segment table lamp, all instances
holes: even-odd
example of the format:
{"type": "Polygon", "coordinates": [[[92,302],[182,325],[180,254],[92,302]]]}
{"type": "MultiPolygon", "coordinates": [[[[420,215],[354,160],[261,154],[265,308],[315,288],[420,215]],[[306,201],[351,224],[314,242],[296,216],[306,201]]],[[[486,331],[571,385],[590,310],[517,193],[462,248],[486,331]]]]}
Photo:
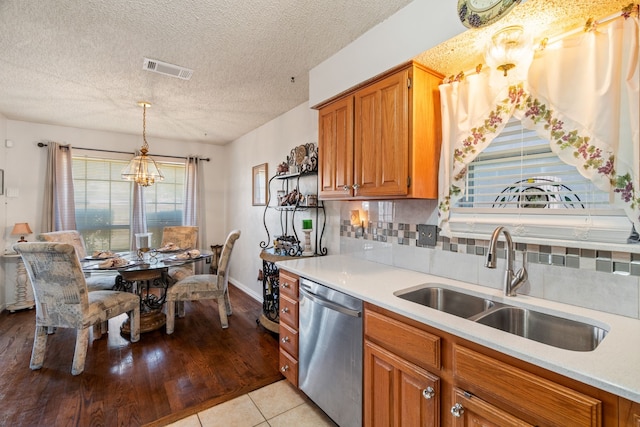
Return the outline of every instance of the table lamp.
{"type": "Polygon", "coordinates": [[[17,241],[20,242],[24,242],[28,241],[24,238],[24,236],[32,233],[32,231],[29,226],[28,223],[24,222],[26,223],[15,223],[15,224],[12,231],[11,230],[11,235],[15,236],[19,235],[20,237],[21,238],[17,241]]]}

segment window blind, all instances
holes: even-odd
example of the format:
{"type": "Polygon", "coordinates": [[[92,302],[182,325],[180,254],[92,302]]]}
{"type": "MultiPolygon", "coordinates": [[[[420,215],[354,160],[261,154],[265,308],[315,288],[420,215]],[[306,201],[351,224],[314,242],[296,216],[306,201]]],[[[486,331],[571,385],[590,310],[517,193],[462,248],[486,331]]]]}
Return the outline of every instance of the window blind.
{"type": "Polygon", "coordinates": [[[507,124],[502,133],[469,165],[464,197],[458,201],[456,208],[524,209],[533,213],[538,210],[545,214],[550,214],[549,209],[609,209],[609,194],[598,189],[587,179],[581,176],[575,167],[563,163],[550,149],[549,142],[539,137],[534,131],[523,128],[519,119],[512,118],[507,124]]]}
{"type": "MultiPolygon", "coordinates": [[[[121,171],[129,162],[121,160],[73,157],[73,173],[76,221],[78,231],[82,234],[89,254],[95,250],[109,250],[121,251],[129,249],[132,202],[132,182],[121,180],[121,171]]],[[[184,164],[178,163],[158,162],[166,180],[144,189],[148,232],[153,232],[152,243],[154,247],[159,247],[164,226],[181,225],[183,204],[184,164]]]]}

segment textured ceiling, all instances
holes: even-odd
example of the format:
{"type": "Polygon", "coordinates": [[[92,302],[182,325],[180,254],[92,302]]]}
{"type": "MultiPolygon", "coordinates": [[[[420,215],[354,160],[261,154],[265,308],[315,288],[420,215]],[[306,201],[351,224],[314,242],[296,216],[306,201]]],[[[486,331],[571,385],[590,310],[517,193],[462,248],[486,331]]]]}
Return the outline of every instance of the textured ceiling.
{"type": "MultiPolygon", "coordinates": [[[[410,0],[60,0],[49,2],[38,0],[0,0],[0,113],[10,119],[136,134],[141,133],[141,110],[136,101],[145,100],[153,104],[147,113],[147,135],[220,144],[228,143],[307,100],[309,70],[406,5],[410,0]],[[186,81],[144,71],[142,66],[145,57],[183,66],[194,70],[192,80],[186,81]]],[[[521,24],[535,31],[537,40],[582,25],[590,17],[599,18],[618,11],[631,0],[527,0],[516,7],[510,15],[485,29],[468,30],[415,58],[431,68],[447,75],[469,70],[481,63],[483,46],[493,33],[506,25],[521,24]]]]}
{"type": "Polygon", "coordinates": [[[493,24],[484,28],[468,30],[449,40],[418,55],[415,59],[430,68],[438,71],[447,76],[455,75],[462,71],[467,72],[474,69],[479,64],[484,64],[483,52],[492,35],[500,29],[512,25],[520,25],[533,34],[535,44],[546,37],[552,38],[562,33],[578,28],[583,28],[588,18],[599,19],[621,11],[623,7],[631,3],[631,0],[525,0],[515,7],[510,14],[493,24]]]}
{"type": "Polygon", "coordinates": [[[0,0],[0,113],[10,119],[128,133],[142,133],[142,110],[136,102],[143,99],[153,104],[147,112],[147,132],[149,136],[225,144],[265,123],[308,99],[308,71],[410,2],[406,0],[187,0],[0,0]],[[194,70],[192,80],[186,81],[141,70],[145,57],[183,66],[194,70]]]}

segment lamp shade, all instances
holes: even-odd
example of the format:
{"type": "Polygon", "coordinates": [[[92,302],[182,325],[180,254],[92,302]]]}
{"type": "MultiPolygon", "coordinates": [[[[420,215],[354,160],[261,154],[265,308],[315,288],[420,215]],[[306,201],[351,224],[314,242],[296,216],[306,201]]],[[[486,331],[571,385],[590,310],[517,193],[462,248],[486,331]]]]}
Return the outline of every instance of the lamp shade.
{"type": "Polygon", "coordinates": [[[30,228],[28,223],[15,223],[13,228],[11,232],[11,235],[18,236],[19,234],[20,238],[19,242],[21,242],[25,241],[24,236],[32,233],[32,230],[30,228]]]}

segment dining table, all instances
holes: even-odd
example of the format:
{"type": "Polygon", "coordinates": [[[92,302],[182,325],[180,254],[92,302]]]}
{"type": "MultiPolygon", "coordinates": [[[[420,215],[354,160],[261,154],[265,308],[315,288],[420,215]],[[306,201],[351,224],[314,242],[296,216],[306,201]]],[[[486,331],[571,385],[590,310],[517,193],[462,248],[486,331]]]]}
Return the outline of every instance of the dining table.
{"type": "MultiPolygon", "coordinates": [[[[116,272],[113,290],[131,292],[137,294],[140,298],[140,333],[155,331],[165,325],[166,319],[163,309],[168,288],[176,282],[171,276],[170,269],[198,262],[211,263],[214,252],[209,250],[199,249],[197,253],[192,250],[165,251],[153,250],[143,253],[136,251],[118,252],[107,258],[86,257],[83,261],[83,272],[90,274],[111,273],[116,272]],[[123,265],[109,266],[109,259],[122,259],[123,265]]],[[[130,333],[130,324],[128,318],[121,326],[121,333],[126,335],[130,333]]]]}

